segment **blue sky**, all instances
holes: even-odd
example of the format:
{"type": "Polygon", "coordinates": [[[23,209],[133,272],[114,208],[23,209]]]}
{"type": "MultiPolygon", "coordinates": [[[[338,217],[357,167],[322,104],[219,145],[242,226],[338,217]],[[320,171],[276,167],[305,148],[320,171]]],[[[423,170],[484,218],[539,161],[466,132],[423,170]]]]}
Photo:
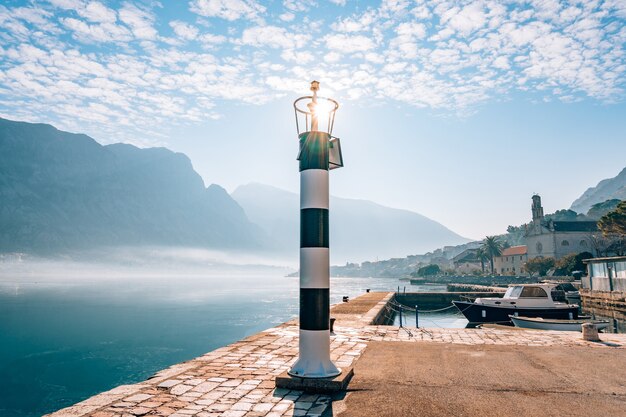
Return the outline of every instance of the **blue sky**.
{"type": "Polygon", "coordinates": [[[439,221],[464,236],[476,238],[505,231],[507,225],[528,221],[531,194],[541,193],[547,213],[567,206],[587,188],[626,167],[626,123],[625,84],[626,4],[623,0],[569,2],[549,1],[300,1],[206,0],[174,1],[90,1],[86,0],[10,1],[0,4],[0,117],[50,123],[64,130],[88,133],[103,144],[121,141],[143,146],[163,146],[186,153],[207,184],[217,183],[231,191],[239,185],[255,181],[297,191],[297,144],[291,102],[305,93],[312,78],[321,80],[322,93],[340,101],[335,133],[342,138],[346,168],[332,172],[331,193],[340,196],[372,200],[390,206],[413,210],[439,221]]]}

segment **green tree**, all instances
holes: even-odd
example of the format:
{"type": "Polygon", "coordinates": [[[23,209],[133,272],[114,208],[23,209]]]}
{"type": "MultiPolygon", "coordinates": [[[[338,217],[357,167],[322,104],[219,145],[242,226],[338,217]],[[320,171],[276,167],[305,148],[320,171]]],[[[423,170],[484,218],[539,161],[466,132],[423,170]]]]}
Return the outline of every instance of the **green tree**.
{"type": "Polygon", "coordinates": [[[574,254],[576,253],[569,254],[560,259],[556,263],[557,273],[560,275],[564,275],[569,276],[575,271],[584,271],[586,267],[582,260],[588,259],[594,256],[589,252],[580,252],[582,253],[574,254]]]}
{"type": "Polygon", "coordinates": [[[572,210],[566,209],[561,209],[551,214],[547,214],[545,217],[546,220],[561,221],[576,221],[585,220],[586,218],[585,214],[580,214],[572,210]]]}
{"type": "Polygon", "coordinates": [[[600,218],[598,222],[598,226],[607,242],[607,253],[613,253],[618,256],[623,256],[626,252],[626,201],[621,201],[614,210],[609,212],[600,218]]]}
{"type": "Polygon", "coordinates": [[[540,276],[544,276],[547,272],[547,271],[555,266],[555,259],[551,257],[543,258],[535,258],[528,260],[525,264],[525,269],[531,274],[537,273],[540,276]]]}
{"type": "Polygon", "coordinates": [[[476,254],[477,259],[480,261],[483,275],[485,272],[485,263],[489,258],[488,254],[487,253],[483,247],[482,246],[477,249],[476,254]]]}
{"type": "Polygon", "coordinates": [[[614,210],[602,216],[598,222],[598,226],[604,236],[617,235],[626,235],[626,201],[621,201],[614,210]]]}
{"type": "Polygon", "coordinates": [[[503,247],[503,245],[498,236],[486,236],[486,238],[484,239],[482,247],[489,258],[490,262],[491,272],[493,275],[494,271],[494,257],[501,255],[503,247]]]}
{"type": "Polygon", "coordinates": [[[613,199],[598,203],[591,206],[587,213],[587,217],[597,220],[608,213],[616,209],[621,200],[617,199],[613,199]]]}
{"type": "Polygon", "coordinates": [[[433,264],[428,265],[423,267],[420,267],[416,273],[410,275],[423,277],[427,276],[431,276],[439,274],[441,271],[441,267],[440,269],[439,265],[433,264]]]}

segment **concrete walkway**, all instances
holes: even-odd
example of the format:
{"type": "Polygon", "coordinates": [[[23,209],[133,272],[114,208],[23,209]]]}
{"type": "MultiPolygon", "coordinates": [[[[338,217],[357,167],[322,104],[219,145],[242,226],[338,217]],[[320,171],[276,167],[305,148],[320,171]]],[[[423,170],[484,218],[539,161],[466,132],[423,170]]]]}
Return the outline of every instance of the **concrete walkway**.
{"type": "MultiPolygon", "coordinates": [[[[267,330],[192,360],[166,369],[145,382],[116,388],[49,415],[55,417],[75,417],[82,416],[105,417],[159,416],[238,417],[325,416],[483,415],[484,408],[451,408],[454,404],[450,397],[461,393],[472,394],[474,404],[486,403],[495,404],[492,389],[479,389],[475,382],[464,379],[462,372],[469,369],[476,378],[490,371],[503,381],[512,384],[516,377],[516,372],[505,372],[511,352],[534,351],[537,359],[526,364],[519,359],[515,366],[547,383],[553,378],[562,377],[549,370],[555,356],[549,352],[559,351],[558,356],[567,357],[577,371],[566,378],[582,378],[590,374],[596,375],[595,379],[586,379],[603,391],[602,395],[615,391],[614,403],[624,404],[624,358],[626,354],[626,335],[602,335],[604,343],[583,342],[578,333],[499,330],[495,329],[400,329],[396,327],[368,325],[376,318],[392,293],[369,293],[347,303],[334,306],[332,314],[337,320],[331,346],[331,356],[339,367],[355,366],[355,377],[345,398],[274,389],[274,378],[286,370],[297,357],[298,341],[298,324],[294,321],[267,330]],[[429,414],[418,413],[423,402],[414,399],[423,397],[430,386],[440,390],[432,399],[429,414]],[[378,399],[379,407],[375,408],[364,399],[369,397],[378,399]],[[595,356],[614,366],[598,367],[595,356]],[[616,378],[607,377],[602,373],[611,369],[616,378]],[[531,373],[539,364],[545,372],[531,373]]],[[[554,408],[562,415],[570,413],[568,402],[554,408]]],[[[488,388],[495,377],[484,378],[484,386],[488,388]]],[[[588,407],[589,415],[612,415],[595,413],[595,407],[588,407]]],[[[518,415],[552,415],[520,412],[518,407],[518,415]]],[[[579,386],[569,396],[578,394],[579,386]]]]}
{"type": "Polygon", "coordinates": [[[528,416],[626,416],[626,352],[578,346],[552,346],[548,348],[531,346],[483,345],[434,344],[426,342],[404,343],[371,342],[355,366],[355,376],[350,385],[351,391],[342,403],[334,403],[335,409],[345,409],[340,417],[451,416],[511,417],[528,416]]]}

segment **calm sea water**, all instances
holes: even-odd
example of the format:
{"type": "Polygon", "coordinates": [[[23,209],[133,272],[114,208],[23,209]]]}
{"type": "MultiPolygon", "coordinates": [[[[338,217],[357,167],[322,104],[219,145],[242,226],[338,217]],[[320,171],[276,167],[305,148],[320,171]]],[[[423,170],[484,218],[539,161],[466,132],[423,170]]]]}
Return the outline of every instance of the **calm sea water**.
{"type": "MultiPolygon", "coordinates": [[[[245,275],[230,274],[220,277],[196,277],[91,279],[87,276],[79,279],[0,277],[0,417],[23,417],[38,416],[72,404],[121,384],[137,382],[168,366],[197,356],[288,320],[298,314],[298,279],[285,277],[278,273],[255,276],[249,273],[245,275]]],[[[357,278],[333,278],[331,285],[331,303],[340,302],[343,295],[354,297],[369,289],[393,291],[399,286],[407,291],[445,291],[445,286],[413,286],[395,279],[357,278]]],[[[429,326],[465,327],[465,321],[453,316],[443,316],[429,326]]]]}

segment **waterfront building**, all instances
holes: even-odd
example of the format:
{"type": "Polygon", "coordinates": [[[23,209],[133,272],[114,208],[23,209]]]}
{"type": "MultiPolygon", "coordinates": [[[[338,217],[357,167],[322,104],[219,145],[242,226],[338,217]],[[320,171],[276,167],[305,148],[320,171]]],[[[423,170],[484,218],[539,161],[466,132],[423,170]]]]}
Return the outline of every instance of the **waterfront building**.
{"type": "Polygon", "coordinates": [[[452,262],[456,271],[460,273],[471,273],[477,270],[481,271],[482,267],[481,263],[476,254],[478,249],[474,248],[472,249],[467,249],[462,252],[456,256],[452,258],[452,262]]]}
{"type": "Polygon", "coordinates": [[[543,208],[541,204],[541,197],[538,195],[533,195],[531,208],[532,214],[532,222],[526,226],[525,237],[527,249],[527,258],[531,259],[539,257],[552,257],[559,259],[566,255],[573,253],[578,253],[586,251],[592,252],[592,235],[598,231],[596,221],[555,221],[551,219],[546,220],[544,216],[543,208]]]}
{"type": "Polygon", "coordinates": [[[519,246],[514,246],[507,248],[502,251],[501,256],[494,257],[494,269],[496,273],[503,275],[519,275],[525,273],[524,265],[528,259],[527,245],[521,245],[519,246]]]}
{"type": "Polygon", "coordinates": [[[626,293],[626,256],[619,256],[617,257],[593,258],[582,261],[587,265],[588,272],[587,276],[583,276],[581,281],[583,289],[595,291],[613,291],[626,293]]]}
{"type": "Polygon", "coordinates": [[[581,304],[584,310],[597,315],[622,320],[626,317],[626,256],[618,256],[614,257],[593,258],[582,261],[587,264],[588,275],[581,278],[582,287],[580,293],[581,304]]]}

